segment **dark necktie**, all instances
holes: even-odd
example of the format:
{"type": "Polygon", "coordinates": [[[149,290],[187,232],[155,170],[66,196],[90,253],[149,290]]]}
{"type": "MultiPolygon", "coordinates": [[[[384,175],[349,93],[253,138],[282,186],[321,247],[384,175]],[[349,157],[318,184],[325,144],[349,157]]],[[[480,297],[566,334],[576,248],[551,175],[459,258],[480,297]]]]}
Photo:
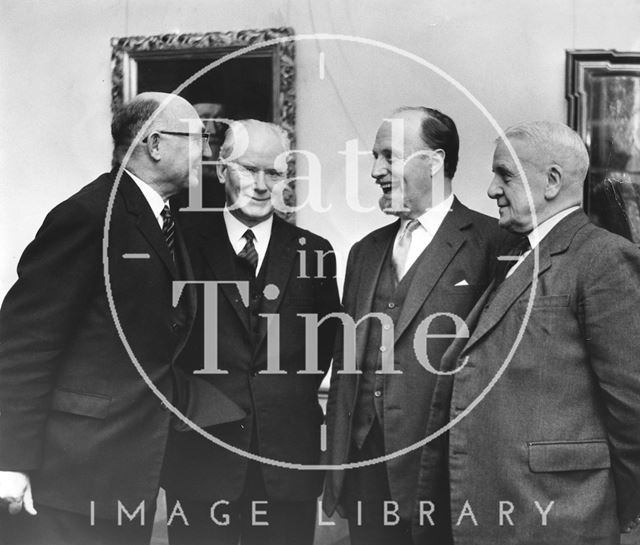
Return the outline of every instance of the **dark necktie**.
{"type": "Polygon", "coordinates": [[[255,247],[254,242],[255,236],[252,230],[248,228],[242,237],[246,239],[246,243],[242,250],[239,252],[238,256],[248,262],[251,266],[254,271],[256,270],[258,261],[258,254],[255,247]]]}
{"type": "Polygon", "coordinates": [[[162,231],[168,248],[173,260],[175,261],[174,245],[175,233],[175,223],[171,213],[170,206],[166,203],[161,213],[161,216],[163,220],[162,231]]]}

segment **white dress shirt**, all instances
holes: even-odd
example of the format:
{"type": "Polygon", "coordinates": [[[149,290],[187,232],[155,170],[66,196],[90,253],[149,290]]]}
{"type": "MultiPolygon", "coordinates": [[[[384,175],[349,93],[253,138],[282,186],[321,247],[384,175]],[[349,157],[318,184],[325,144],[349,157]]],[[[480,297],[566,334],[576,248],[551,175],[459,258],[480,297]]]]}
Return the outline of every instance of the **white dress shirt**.
{"type": "MultiPolygon", "coordinates": [[[[411,241],[404,268],[405,274],[417,260],[433,239],[453,204],[453,193],[448,198],[434,207],[427,210],[417,219],[420,225],[412,232],[411,241]]],[[[401,236],[407,223],[412,220],[402,218],[400,227],[394,241],[394,254],[401,236]]]]}
{"type": "Polygon", "coordinates": [[[236,255],[240,253],[247,242],[243,234],[250,228],[254,234],[254,245],[258,256],[258,260],[255,273],[257,275],[261,267],[264,260],[270,239],[273,221],[273,215],[262,222],[252,227],[248,227],[234,217],[225,205],[223,212],[223,216],[229,240],[236,255]]]}
{"type": "Polygon", "coordinates": [[[531,249],[524,253],[509,270],[506,275],[507,278],[512,275],[517,268],[532,251],[551,231],[561,220],[580,208],[580,206],[573,206],[558,213],[540,224],[527,235],[531,248],[531,249]]]}
{"type": "Polygon", "coordinates": [[[134,174],[128,170],[124,169],[127,174],[131,177],[141,191],[149,205],[161,229],[163,226],[163,219],[161,215],[165,205],[169,201],[164,201],[160,195],[150,186],[134,174]]]}

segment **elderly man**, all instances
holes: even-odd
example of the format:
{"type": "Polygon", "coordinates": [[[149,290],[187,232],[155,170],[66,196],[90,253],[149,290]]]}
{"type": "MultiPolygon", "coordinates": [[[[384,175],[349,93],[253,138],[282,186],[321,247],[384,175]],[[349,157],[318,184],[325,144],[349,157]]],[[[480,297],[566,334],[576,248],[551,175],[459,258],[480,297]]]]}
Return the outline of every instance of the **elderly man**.
{"type": "MultiPolygon", "coordinates": [[[[423,439],[432,392],[441,357],[473,305],[489,282],[495,262],[499,230],[495,220],[467,208],[452,194],[452,179],[457,168],[459,143],[456,125],[447,115],[430,108],[401,108],[379,126],[373,150],[374,161],[372,176],[382,191],[380,209],[399,218],[396,222],[375,231],[353,246],[348,259],[343,300],[345,311],[361,322],[357,329],[356,373],[348,370],[354,363],[344,361],[341,347],[336,353],[328,405],[329,462],[335,465],[367,461],[387,455],[387,461],[328,474],[324,500],[325,510],[331,514],[335,509],[348,518],[351,540],[354,545],[399,545],[411,543],[411,521],[421,452],[412,445],[423,439]],[[401,455],[395,455],[400,449],[410,449],[401,455]],[[426,323],[430,337],[426,343],[426,323]]],[[[448,500],[446,475],[439,473],[438,499],[448,500]]],[[[448,525],[442,523],[433,543],[447,543],[448,525]]]]}
{"type": "MultiPolygon", "coordinates": [[[[191,277],[191,267],[168,199],[196,176],[203,147],[202,125],[192,105],[177,96],[144,92],[116,113],[112,125],[116,161],[120,162],[130,148],[131,156],[115,188],[117,170],[104,174],[52,210],[19,262],[18,280],[8,294],[0,312],[0,497],[10,510],[18,516],[2,516],[0,536],[8,544],[141,544],[149,541],[171,415],[153,393],[141,375],[182,410],[195,406],[185,379],[172,365],[186,340],[195,314],[195,294],[186,288],[177,306],[172,304],[172,281],[191,277]],[[103,274],[107,265],[109,274],[108,291],[103,274]],[[113,317],[108,294],[112,297],[115,312],[113,317]],[[108,207],[110,195],[115,191],[112,207],[108,207]],[[132,149],[135,136],[143,136],[132,149]]],[[[216,400],[215,392],[203,381],[204,404],[198,405],[202,424],[241,417],[243,413],[229,401],[225,407],[232,412],[225,416],[212,406],[207,418],[206,403],[216,400]]]]}
{"type": "MultiPolygon", "coordinates": [[[[430,525],[425,513],[433,508],[434,472],[449,470],[454,544],[618,545],[621,532],[638,523],[640,511],[640,273],[640,251],[624,239],[592,225],[580,208],[582,188],[589,162],[586,148],[577,134],[562,123],[534,122],[517,125],[506,131],[506,141],[498,140],[493,160],[494,177],[487,193],[498,203],[501,227],[524,237],[520,255],[485,293],[468,319],[476,327],[468,340],[455,343],[443,358],[443,368],[455,374],[439,378],[432,406],[450,406],[449,419],[461,420],[450,430],[448,456],[443,457],[429,444],[423,453],[415,525],[430,525]],[[505,143],[513,147],[523,172],[505,143]]],[[[428,423],[427,434],[444,424],[446,412],[439,411],[428,423]]]]}
{"type": "MultiPolygon", "coordinates": [[[[320,426],[324,418],[316,392],[328,368],[334,340],[335,325],[328,322],[319,328],[317,347],[318,374],[304,374],[306,357],[304,313],[315,315],[319,320],[340,307],[331,244],[314,234],[287,223],[274,214],[274,206],[285,182],[288,143],[285,132],[274,124],[251,120],[232,122],[222,147],[218,175],[225,185],[226,207],[222,213],[206,213],[184,233],[192,256],[196,278],[220,282],[217,308],[208,309],[219,318],[197,326],[182,361],[188,369],[212,372],[208,378],[248,414],[244,422],[211,428],[207,431],[234,448],[278,462],[317,464],[320,453],[320,426]],[[203,346],[215,336],[218,348],[216,354],[203,353],[203,346]]],[[[175,433],[170,442],[167,459],[167,478],[162,482],[167,491],[169,514],[176,513],[169,528],[170,543],[177,544],[310,545],[313,540],[317,498],[321,491],[322,472],[288,469],[258,462],[214,444],[196,433],[175,433]]]]}

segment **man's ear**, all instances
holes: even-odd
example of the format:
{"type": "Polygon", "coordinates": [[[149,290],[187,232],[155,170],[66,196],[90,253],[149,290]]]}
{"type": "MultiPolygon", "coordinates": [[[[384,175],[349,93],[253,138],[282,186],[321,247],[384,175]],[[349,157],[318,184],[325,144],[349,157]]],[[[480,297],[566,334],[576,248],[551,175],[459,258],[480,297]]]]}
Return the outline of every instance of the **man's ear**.
{"type": "Polygon", "coordinates": [[[544,193],[545,200],[552,200],[556,198],[562,187],[562,180],[563,172],[562,167],[556,164],[552,164],[547,171],[547,180],[544,193]]]}
{"type": "Polygon", "coordinates": [[[436,149],[431,154],[431,176],[433,177],[442,170],[443,170],[444,166],[445,152],[441,149],[436,149]]]}
{"type": "Polygon", "coordinates": [[[216,165],[216,171],[218,179],[220,183],[224,184],[226,180],[227,166],[225,163],[219,162],[216,165]]]}
{"type": "Polygon", "coordinates": [[[160,146],[160,135],[156,132],[152,132],[147,138],[146,145],[147,151],[150,157],[155,161],[159,161],[161,157],[160,146]]]}

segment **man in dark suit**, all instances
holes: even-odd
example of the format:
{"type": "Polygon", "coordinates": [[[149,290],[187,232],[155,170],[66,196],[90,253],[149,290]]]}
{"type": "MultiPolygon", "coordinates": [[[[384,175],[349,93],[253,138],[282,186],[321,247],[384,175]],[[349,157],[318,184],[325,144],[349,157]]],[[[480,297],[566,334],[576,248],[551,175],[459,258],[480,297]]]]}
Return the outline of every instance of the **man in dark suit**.
{"type": "Polygon", "coordinates": [[[329,366],[336,326],[328,321],[319,328],[317,349],[318,373],[305,375],[305,319],[300,314],[314,314],[319,320],[340,307],[335,275],[335,261],[330,243],[312,233],[289,224],[273,214],[276,191],[284,183],[288,143],[285,132],[276,125],[252,120],[231,123],[222,148],[218,173],[226,188],[226,209],[221,213],[205,213],[184,232],[197,279],[222,282],[216,308],[209,309],[218,316],[218,321],[199,323],[182,360],[187,370],[214,371],[207,378],[247,413],[245,421],[206,430],[224,443],[254,457],[250,458],[215,444],[196,433],[174,433],[167,454],[165,486],[169,513],[183,511],[184,517],[175,517],[168,529],[170,542],[175,545],[214,544],[297,545],[312,544],[317,500],[322,488],[322,472],[285,469],[276,463],[317,464],[320,452],[320,427],[324,419],[316,391],[329,366]],[[210,355],[202,346],[215,337],[218,351],[210,355]],[[274,462],[258,463],[256,455],[274,462]],[[273,356],[279,373],[273,373],[273,356]],[[209,360],[209,370],[204,362],[205,354],[209,360]]]}
{"type": "Polygon", "coordinates": [[[456,422],[449,432],[449,452],[444,456],[432,443],[424,447],[418,501],[433,500],[434,474],[447,468],[450,475],[452,524],[455,544],[572,545],[619,545],[621,531],[630,530],[640,519],[640,277],[640,250],[624,239],[591,224],[580,207],[589,158],[579,135],[561,123],[535,122],[517,125],[506,131],[506,141],[498,140],[493,160],[494,177],[487,193],[498,203],[501,227],[523,236],[522,256],[487,290],[468,319],[475,328],[468,341],[457,340],[443,359],[443,370],[459,369],[454,375],[438,377],[427,434],[447,423],[447,416],[456,422]],[[523,170],[508,151],[508,140],[523,170]]]}
{"type": "MultiPolygon", "coordinates": [[[[195,294],[186,288],[176,307],[172,303],[172,281],[191,278],[191,268],[182,239],[166,201],[196,174],[202,151],[203,134],[192,129],[200,121],[194,109],[183,99],[160,93],[144,93],[116,112],[112,125],[116,160],[121,162],[129,148],[132,153],[124,169],[104,174],[52,210],[19,262],[18,279],[4,301],[0,314],[0,495],[14,517],[5,514],[0,521],[0,540],[8,544],[79,545],[92,544],[148,543],[171,415],[150,387],[185,411],[193,400],[185,378],[172,365],[187,339],[195,313],[195,294]],[[143,129],[144,140],[133,142],[143,129]]],[[[203,382],[205,399],[216,399],[208,384],[203,382]]],[[[215,423],[222,415],[213,413],[199,423],[215,423]]]]}
{"type": "MultiPolygon", "coordinates": [[[[382,190],[381,209],[400,218],[396,222],[373,232],[352,247],[348,260],[343,301],[345,311],[356,320],[363,320],[356,330],[356,373],[348,370],[352,363],[344,361],[341,346],[336,352],[328,405],[329,462],[334,465],[361,462],[387,456],[385,461],[342,471],[336,470],[328,473],[324,501],[325,510],[330,514],[336,509],[348,519],[352,544],[411,544],[411,521],[420,453],[411,446],[423,439],[433,387],[442,354],[460,330],[461,323],[490,280],[498,241],[497,221],[464,207],[451,193],[451,182],[457,166],[459,142],[454,121],[437,110],[419,107],[399,109],[379,127],[373,150],[374,162],[372,176],[382,190]],[[380,315],[364,319],[370,312],[380,315]],[[409,451],[396,455],[402,448],[409,451]]],[[[446,543],[448,524],[440,524],[435,543],[446,543]]],[[[438,475],[440,497],[447,497],[446,475],[438,475]]]]}

